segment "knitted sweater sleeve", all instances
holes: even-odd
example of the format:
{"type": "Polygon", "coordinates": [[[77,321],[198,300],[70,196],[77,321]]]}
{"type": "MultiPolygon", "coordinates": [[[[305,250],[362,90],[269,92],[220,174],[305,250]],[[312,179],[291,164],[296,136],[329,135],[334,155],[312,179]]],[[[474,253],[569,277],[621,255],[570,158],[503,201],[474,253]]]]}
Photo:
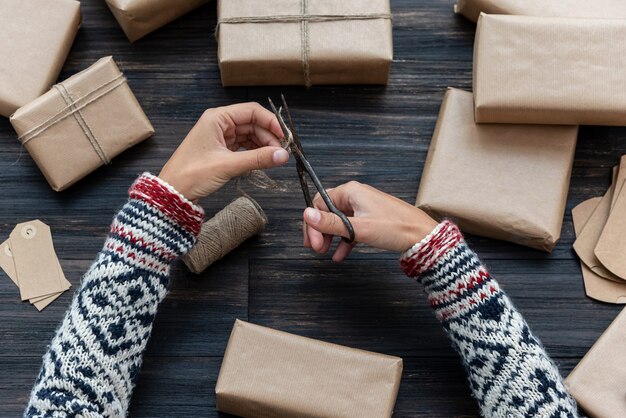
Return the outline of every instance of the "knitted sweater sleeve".
{"type": "Polygon", "coordinates": [[[551,360],[540,342],[531,332],[525,320],[467,245],[457,226],[449,221],[443,221],[430,235],[403,254],[400,264],[407,275],[419,278],[437,317],[442,323],[455,349],[459,353],[468,374],[470,387],[479,404],[481,415],[486,418],[497,417],[578,417],[577,405],[567,392],[557,367],[551,360]]]}
{"type": "Polygon", "coordinates": [[[125,417],[134,384],[159,303],[165,298],[169,277],[169,266],[174,259],[188,251],[194,244],[204,216],[202,209],[194,205],[161,180],[149,174],[142,174],[129,190],[129,200],[115,217],[103,248],[88,271],[44,357],[42,367],[33,389],[24,417],[125,417]]]}

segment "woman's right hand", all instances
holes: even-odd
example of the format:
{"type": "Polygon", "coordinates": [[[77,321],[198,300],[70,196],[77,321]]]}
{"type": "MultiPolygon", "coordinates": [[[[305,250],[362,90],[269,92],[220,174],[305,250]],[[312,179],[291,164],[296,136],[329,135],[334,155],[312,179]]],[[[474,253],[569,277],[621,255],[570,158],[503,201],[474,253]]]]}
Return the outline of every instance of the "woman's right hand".
{"type": "MultiPolygon", "coordinates": [[[[344,260],[357,243],[363,243],[376,248],[399,252],[406,251],[427,236],[437,226],[437,222],[420,209],[370,186],[353,181],[327,191],[336,207],[347,215],[355,230],[355,242],[350,244],[342,240],[337,247],[332,259],[337,262],[344,260]]],[[[330,212],[318,192],[313,201],[314,208],[307,208],[304,212],[304,246],[310,248],[319,254],[328,252],[335,236],[348,237],[348,231],[338,216],[330,212]]]]}

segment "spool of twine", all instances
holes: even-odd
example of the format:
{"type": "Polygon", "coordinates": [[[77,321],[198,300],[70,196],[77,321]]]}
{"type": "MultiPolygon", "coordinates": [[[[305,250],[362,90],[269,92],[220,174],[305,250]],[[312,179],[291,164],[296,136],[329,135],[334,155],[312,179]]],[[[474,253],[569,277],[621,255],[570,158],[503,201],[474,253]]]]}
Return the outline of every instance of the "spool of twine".
{"type": "Polygon", "coordinates": [[[242,196],[232,202],[212,218],[203,224],[196,245],[182,259],[191,272],[199,274],[211,265],[225,256],[249,238],[263,231],[268,220],[259,204],[248,196],[242,196]]]}

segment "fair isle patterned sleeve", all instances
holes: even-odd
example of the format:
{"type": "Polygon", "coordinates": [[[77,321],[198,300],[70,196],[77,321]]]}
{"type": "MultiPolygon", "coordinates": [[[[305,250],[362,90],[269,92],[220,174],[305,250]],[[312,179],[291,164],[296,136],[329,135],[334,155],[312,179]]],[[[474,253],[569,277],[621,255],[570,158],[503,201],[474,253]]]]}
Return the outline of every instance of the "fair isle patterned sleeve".
{"type": "Polygon", "coordinates": [[[479,404],[481,415],[486,418],[499,417],[530,417],[555,418],[578,417],[576,403],[567,392],[557,367],[551,360],[538,339],[533,335],[524,319],[465,242],[457,226],[449,221],[444,221],[427,237],[401,256],[401,266],[408,276],[417,277],[423,285],[429,301],[448,334],[456,351],[460,354],[468,374],[470,387],[479,404]]]}
{"type": "Polygon", "coordinates": [[[203,210],[187,200],[170,186],[156,177],[145,173],[129,189],[129,200],[115,217],[103,248],[88,271],[43,359],[43,364],[24,415],[30,417],[126,417],[135,378],[141,366],[142,356],[151,332],[153,320],[159,304],[166,295],[170,264],[174,259],[187,252],[194,244],[204,217],[203,210]]]}

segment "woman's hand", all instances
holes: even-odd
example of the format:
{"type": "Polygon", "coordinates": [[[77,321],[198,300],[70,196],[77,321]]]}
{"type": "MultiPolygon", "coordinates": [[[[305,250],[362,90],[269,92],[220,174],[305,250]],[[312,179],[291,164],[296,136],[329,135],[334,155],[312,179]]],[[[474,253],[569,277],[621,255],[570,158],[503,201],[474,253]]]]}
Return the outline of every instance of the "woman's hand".
{"type": "MultiPolygon", "coordinates": [[[[345,259],[357,242],[366,244],[377,248],[400,252],[405,251],[424,238],[436,227],[437,222],[416,207],[367,185],[352,181],[336,188],[327,190],[334,204],[349,217],[355,232],[355,243],[350,244],[342,240],[339,244],[333,256],[333,261],[341,261],[345,259]]],[[[318,253],[325,253],[330,249],[334,236],[348,237],[347,229],[338,216],[330,212],[318,193],[313,202],[314,208],[307,208],[304,212],[304,246],[311,248],[318,253]]]]}
{"type": "Polygon", "coordinates": [[[167,182],[191,201],[207,196],[219,189],[232,178],[256,169],[267,169],[285,164],[289,158],[288,152],[282,148],[279,140],[284,136],[275,115],[257,103],[246,103],[206,110],[163,168],[159,177],[167,182]],[[247,151],[235,152],[245,147],[247,151]]]}

